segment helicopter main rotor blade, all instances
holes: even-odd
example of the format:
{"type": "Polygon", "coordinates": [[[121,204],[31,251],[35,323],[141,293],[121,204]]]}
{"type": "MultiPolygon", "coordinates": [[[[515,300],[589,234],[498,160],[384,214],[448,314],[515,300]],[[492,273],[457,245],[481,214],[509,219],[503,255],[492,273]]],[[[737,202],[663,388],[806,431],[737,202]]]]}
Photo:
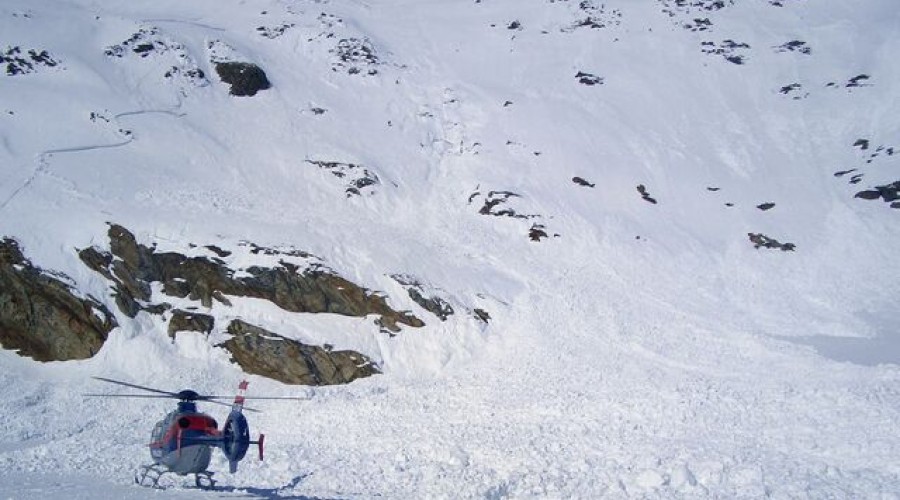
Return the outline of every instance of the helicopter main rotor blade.
{"type": "Polygon", "coordinates": [[[155,393],[165,395],[169,397],[178,398],[178,394],[174,392],[165,391],[157,389],[124,382],[102,377],[92,377],[92,378],[106,382],[120,385],[133,388],[155,393]]]}
{"type": "Polygon", "coordinates": [[[171,396],[165,395],[141,394],[83,394],[83,396],[90,397],[118,397],[141,398],[164,398],[171,399],[171,396]]]}
{"type": "MultiPolygon", "coordinates": [[[[232,404],[214,400],[205,400],[205,402],[222,406],[232,407],[232,404]]],[[[248,411],[256,413],[261,413],[261,411],[257,409],[246,407],[242,407],[243,411],[248,411]]]]}

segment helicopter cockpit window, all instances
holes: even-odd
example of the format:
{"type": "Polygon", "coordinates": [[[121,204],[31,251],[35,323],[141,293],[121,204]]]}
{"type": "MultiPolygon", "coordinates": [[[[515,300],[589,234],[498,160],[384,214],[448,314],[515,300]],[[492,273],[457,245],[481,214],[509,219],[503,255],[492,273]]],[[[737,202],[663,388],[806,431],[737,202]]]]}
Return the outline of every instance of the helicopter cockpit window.
{"type": "Polygon", "coordinates": [[[164,425],[164,421],[158,421],[155,425],[151,434],[151,442],[156,442],[161,440],[165,429],[164,425]]]}

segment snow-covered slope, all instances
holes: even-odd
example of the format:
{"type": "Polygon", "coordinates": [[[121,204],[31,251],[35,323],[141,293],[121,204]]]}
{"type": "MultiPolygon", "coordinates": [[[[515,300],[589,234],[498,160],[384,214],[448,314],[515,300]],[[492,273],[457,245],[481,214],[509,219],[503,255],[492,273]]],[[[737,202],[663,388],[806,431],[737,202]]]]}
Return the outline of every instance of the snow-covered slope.
{"type": "MultiPolygon", "coordinates": [[[[385,373],[347,386],[299,389],[252,376],[251,392],[306,396],[303,404],[269,407],[250,421],[271,442],[266,462],[247,461],[236,475],[218,477],[236,496],[409,497],[890,497],[900,490],[900,343],[894,318],[900,284],[898,210],[892,207],[900,149],[900,12],[892,1],[711,0],[569,1],[565,0],[199,1],[116,2],[7,0],[0,8],[0,52],[7,66],[0,78],[0,236],[14,237],[34,264],[70,275],[80,291],[112,302],[107,283],[78,259],[77,249],[106,244],[107,222],[125,225],[144,243],[184,252],[193,244],[236,249],[240,242],[303,249],[355,283],[384,293],[395,308],[412,310],[428,324],[390,336],[366,319],[289,313],[248,298],[206,312],[244,318],[309,342],[359,350],[377,360],[385,373]],[[223,60],[258,63],[273,85],[251,97],[233,97],[213,66],[223,60]],[[451,302],[458,312],[444,323],[415,304],[391,275],[412,275],[451,302]],[[793,251],[753,246],[754,240],[793,244],[793,251]],[[476,307],[491,314],[487,327],[467,314],[476,307]]],[[[101,351],[91,360],[40,364],[0,350],[3,422],[0,426],[0,490],[14,497],[99,495],[109,484],[124,496],[153,493],[127,488],[135,466],[146,461],[145,436],[168,407],[157,402],[85,399],[97,374],[175,390],[228,391],[242,375],[224,352],[197,336],[180,336],[171,344],[160,319],[143,313],[133,320],[123,316],[101,351]]]]}

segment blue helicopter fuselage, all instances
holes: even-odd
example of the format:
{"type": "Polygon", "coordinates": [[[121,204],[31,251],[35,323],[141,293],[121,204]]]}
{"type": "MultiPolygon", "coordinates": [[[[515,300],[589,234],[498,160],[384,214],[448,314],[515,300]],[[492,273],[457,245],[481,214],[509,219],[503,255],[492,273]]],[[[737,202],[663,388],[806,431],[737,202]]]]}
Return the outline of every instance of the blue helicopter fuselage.
{"type": "Polygon", "coordinates": [[[193,402],[179,402],[177,410],[171,412],[154,426],[149,447],[154,463],[164,466],[172,472],[182,475],[206,471],[210,462],[213,446],[221,446],[222,434],[215,419],[206,414],[198,412],[193,402]]]}

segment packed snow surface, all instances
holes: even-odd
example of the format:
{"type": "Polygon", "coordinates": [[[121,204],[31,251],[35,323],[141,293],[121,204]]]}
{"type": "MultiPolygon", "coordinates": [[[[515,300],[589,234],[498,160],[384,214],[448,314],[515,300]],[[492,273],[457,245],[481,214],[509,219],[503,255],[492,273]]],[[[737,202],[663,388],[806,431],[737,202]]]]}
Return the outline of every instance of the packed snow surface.
{"type": "MultiPolygon", "coordinates": [[[[85,398],[82,393],[119,391],[90,378],[97,375],[167,389],[229,394],[244,375],[213,342],[194,334],[170,340],[160,319],[141,313],[134,321],[122,316],[101,352],[87,361],[40,363],[0,350],[0,497],[5,498],[602,498],[900,498],[900,337],[898,322],[900,213],[888,200],[854,197],[900,180],[900,13],[894,0],[812,2],[801,0],[583,0],[179,1],[5,0],[0,7],[0,142],[0,236],[14,237],[34,264],[68,274],[81,292],[103,298],[115,310],[106,282],[79,262],[76,249],[106,244],[107,222],[125,225],[144,243],[184,252],[193,244],[236,248],[240,241],[306,250],[348,279],[386,294],[395,308],[411,310],[428,324],[389,336],[366,319],[293,314],[248,298],[224,313],[312,343],[357,349],[377,360],[384,374],[336,387],[293,387],[250,375],[250,395],[297,396],[301,402],[259,402],[250,429],[266,434],[267,459],[247,458],[233,476],[219,453],[211,465],[221,489],[205,493],[177,480],[160,492],[132,485],[134,470],[150,459],[146,446],[152,425],[174,406],[166,400],[85,398]],[[245,97],[232,96],[213,66],[220,61],[254,62],[264,69],[273,87],[245,97]],[[412,274],[451,301],[458,313],[444,323],[411,301],[390,275],[412,274]],[[750,232],[795,245],[793,250],[753,247],[750,232]],[[471,317],[474,307],[491,313],[487,326],[471,317]]],[[[203,407],[222,422],[225,408],[203,407]]]]}

